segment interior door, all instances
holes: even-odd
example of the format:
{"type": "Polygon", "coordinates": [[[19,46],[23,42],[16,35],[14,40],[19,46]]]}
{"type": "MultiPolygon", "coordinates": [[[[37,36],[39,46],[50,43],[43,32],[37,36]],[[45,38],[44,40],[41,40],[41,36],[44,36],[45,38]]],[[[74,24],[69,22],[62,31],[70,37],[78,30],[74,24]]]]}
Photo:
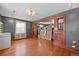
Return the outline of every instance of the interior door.
{"type": "Polygon", "coordinates": [[[65,45],[65,40],[64,42],[65,38],[65,16],[58,16],[60,17],[56,17],[55,19],[54,32],[54,40],[57,44],[61,45],[65,45]]]}

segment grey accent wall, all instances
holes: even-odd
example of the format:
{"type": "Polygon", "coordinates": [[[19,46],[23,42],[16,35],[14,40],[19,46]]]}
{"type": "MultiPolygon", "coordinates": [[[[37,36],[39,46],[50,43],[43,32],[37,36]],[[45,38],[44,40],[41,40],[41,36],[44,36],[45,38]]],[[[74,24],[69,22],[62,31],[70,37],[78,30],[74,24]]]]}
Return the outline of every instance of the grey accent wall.
{"type": "Polygon", "coordinates": [[[27,22],[26,25],[27,37],[31,36],[32,34],[32,23],[31,22],[27,22]]]}
{"type": "Polygon", "coordinates": [[[69,47],[76,46],[74,47],[79,48],[79,8],[72,10],[67,12],[66,17],[66,43],[67,47],[69,47]],[[73,41],[76,41],[76,43],[73,43],[73,41]]]}
{"type": "MultiPolygon", "coordinates": [[[[4,24],[3,23],[4,27],[4,32],[11,32],[11,35],[13,39],[15,35],[15,26],[16,20],[23,21],[21,19],[18,19],[7,17],[2,16],[2,21],[4,24]]],[[[31,29],[32,31],[31,26],[32,28],[31,23],[32,22],[26,21],[23,22],[26,22],[26,34],[28,36],[26,37],[31,36],[31,31],[32,33],[31,29]]]]}
{"type": "Polygon", "coordinates": [[[3,31],[6,32],[10,32],[12,37],[13,38],[15,34],[15,19],[6,17],[2,17],[2,18],[4,29],[3,31]]]}

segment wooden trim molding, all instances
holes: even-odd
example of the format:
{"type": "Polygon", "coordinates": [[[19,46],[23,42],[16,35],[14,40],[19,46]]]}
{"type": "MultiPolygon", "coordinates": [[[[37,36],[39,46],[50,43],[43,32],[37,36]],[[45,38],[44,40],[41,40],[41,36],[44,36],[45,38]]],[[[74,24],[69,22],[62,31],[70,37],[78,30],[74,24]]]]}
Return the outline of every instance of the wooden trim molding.
{"type": "Polygon", "coordinates": [[[37,28],[36,23],[32,23],[32,35],[33,37],[37,37],[37,28]]]}

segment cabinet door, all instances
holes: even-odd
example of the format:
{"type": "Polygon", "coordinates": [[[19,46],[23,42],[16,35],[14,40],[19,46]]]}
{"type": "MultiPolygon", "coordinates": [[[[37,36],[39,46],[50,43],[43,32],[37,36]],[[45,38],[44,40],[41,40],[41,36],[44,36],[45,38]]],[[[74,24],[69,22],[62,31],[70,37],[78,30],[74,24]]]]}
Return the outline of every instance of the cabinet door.
{"type": "Polygon", "coordinates": [[[2,36],[0,39],[0,51],[2,49],[9,48],[11,45],[11,37],[9,36],[2,36]]]}
{"type": "Polygon", "coordinates": [[[3,48],[9,48],[11,45],[11,37],[9,36],[5,36],[3,39],[3,48]]]}

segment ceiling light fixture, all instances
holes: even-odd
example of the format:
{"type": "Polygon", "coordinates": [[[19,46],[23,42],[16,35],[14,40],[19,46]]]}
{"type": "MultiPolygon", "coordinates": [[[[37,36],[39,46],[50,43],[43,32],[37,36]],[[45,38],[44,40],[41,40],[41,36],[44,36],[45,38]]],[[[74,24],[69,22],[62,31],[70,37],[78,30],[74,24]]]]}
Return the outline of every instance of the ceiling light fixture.
{"type": "Polygon", "coordinates": [[[30,16],[34,16],[36,13],[34,9],[29,9],[28,12],[29,17],[30,16]]]}

